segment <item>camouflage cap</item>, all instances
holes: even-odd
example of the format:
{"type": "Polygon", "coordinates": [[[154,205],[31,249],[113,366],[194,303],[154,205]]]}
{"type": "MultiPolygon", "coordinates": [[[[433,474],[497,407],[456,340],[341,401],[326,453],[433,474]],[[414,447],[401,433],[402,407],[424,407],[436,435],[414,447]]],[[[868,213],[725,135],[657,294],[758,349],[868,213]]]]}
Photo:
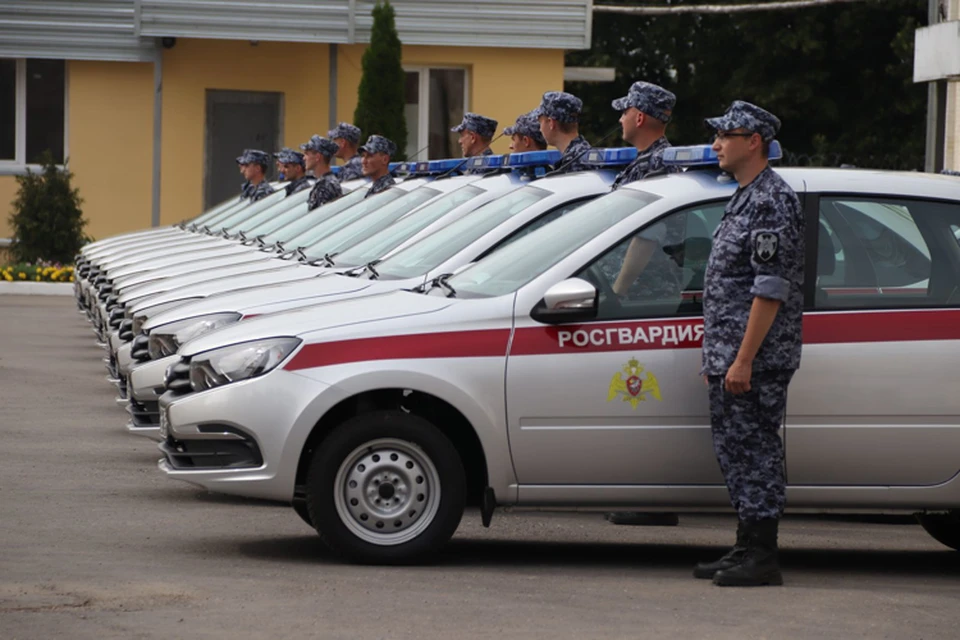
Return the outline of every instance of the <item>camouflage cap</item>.
{"type": "Polygon", "coordinates": [[[722,116],[705,119],[705,123],[708,128],[715,131],[728,131],[739,128],[743,128],[760,135],[765,142],[771,141],[776,135],[779,130],[781,123],[779,119],[771,113],[757,106],[747,102],[736,100],[728,108],[722,116]]]}
{"type": "Polygon", "coordinates": [[[537,109],[533,112],[536,117],[545,116],[556,120],[563,123],[574,123],[579,121],[579,116],[582,109],[582,101],[574,95],[565,92],[557,91],[551,91],[543,94],[541,103],[537,109]]]}
{"type": "Polygon", "coordinates": [[[612,108],[621,112],[633,107],[644,113],[665,123],[670,121],[670,115],[676,103],[676,96],[671,92],[657,85],[642,81],[637,81],[632,84],[626,96],[612,101],[612,108]]]}
{"type": "Polygon", "coordinates": [[[515,134],[532,138],[537,143],[541,145],[547,144],[540,130],[539,122],[533,111],[517,116],[515,124],[504,129],[503,134],[507,136],[512,136],[515,134]]]}
{"type": "Polygon", "coordinates": [[[300,145],[300,149],[304,151],[314,151],[323,155],[328,159],[332,158],[340,148],[334,141],[314,133],[308,142],[300,145]]]}
{"type": "Polygon", "coordinates": [[[243,153],[236,158],[237,164],[258,164],[265,167],[269,166],[269,155],[264,151],[252,149],[244,149],[243,153]]]}
{"type": "Polygon", "coordinates": [[[382,136],[374,134],[369,136],[363,146],[359,147],[359,152],[374,153],[384,153],[391,157],[396,151],[396,144],[392,141],[382,136]]]}
{"type": "Polygon", "coordinates": [[[493,119],[477,114],[468,112],[464,115],[461,123],[450,130],[453,132],[458,132],[466,130],[474,132],[482,137],[489,138],[493,137],[499,122],[493,119]]]}
{"type": "Polygon", "coordinates": [[[361,130],[351,123],[341,122],[335,127],[327,132],[327,137],[332,140],[339,138],[343,138],[349,142],[355,144],[359,143],[361,135],[361,130]]]}
{"type": "Polygon", "coordinates": [[[280,151],[273,154],[275,159],[282,164],[304,164],[304,157],[302,153],[286,147],[284,147],[280,151]]]}

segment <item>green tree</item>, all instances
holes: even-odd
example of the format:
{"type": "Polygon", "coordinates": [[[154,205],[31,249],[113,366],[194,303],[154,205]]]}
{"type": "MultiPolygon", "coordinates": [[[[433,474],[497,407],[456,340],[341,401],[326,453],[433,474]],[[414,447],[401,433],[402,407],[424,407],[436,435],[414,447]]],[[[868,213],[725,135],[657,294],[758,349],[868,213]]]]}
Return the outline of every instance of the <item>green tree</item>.
{"type": "Polygon", "coordinates": [[[362,75],[358,91],[358,101],[354,116],[354,124],[360,128],[366,136],[377,134],[387,137],[397,145],[396,161],[404,159],[407,142],[407,129],[404,111],[405,103],[405,74],[401,63],[402,49],[395,23],[395,12],[389,2],[379,3],[372,10],[373,20],[370,44],[362,56],[362,75]]]}
{"type": "MultiPolygon", "coordinates": [[[[617,69],[616,82],[601,84],[570,83],[566,90],[576,93],[585,101],[583,130],[593,142],[613,127],[617,117],[609,101],[624,94],[632,81],[643,79],[663,85],[678,94],[678,104],[668,134],[673,144],[698,144],[707,140],[703,117],[720,114],[732,100],[740,98],[757,103],[778,115],[784,124],[778,137],[786,152],[785,163],[837,165],[843,163],[890,169],[923,169],[925,86],[912,83],[913,30],[927,21],[925,0],[878,0],[874,2],[825,6],[820,8],[724,15],[629,16],[595,14],[593,49],[568,54],[569,65],[612,66],[617,69]]],[[[619,133],[613,133],[603,144],[619,144],[619,133]]],[[[674,4],[694,4],[689,0],[675,0],[674,4]]]]}
{"type": "Polygon", "coordinates": [[[9,220],[15,235],[11,250],[14,260],[18,262],[32,262],[43,260],[70,265],[79,250],[88,240],[83,230],[88,221],[83,219],[79,191],[71,186],[72,174],[65,166],[61,168],[55,163],[51,154],[47,151],[40,159],[44,169],[38,174],[28,169],[26,175],[16,177],[19,187],[9,220]]]}

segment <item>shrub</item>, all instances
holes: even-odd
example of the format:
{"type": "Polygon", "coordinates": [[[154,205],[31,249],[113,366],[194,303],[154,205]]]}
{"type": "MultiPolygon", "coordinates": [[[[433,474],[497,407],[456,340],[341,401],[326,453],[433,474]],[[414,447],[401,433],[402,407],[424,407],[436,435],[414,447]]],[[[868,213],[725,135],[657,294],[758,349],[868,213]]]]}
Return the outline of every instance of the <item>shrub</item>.
{"type": "Polygon", "coordinates": [[[72,263],[76,254],[89,239],[82,230],[88,222],[82,218],[81,201],[78,190],[71,186],[72,173],[65,167],[61,168],[56,165],[51,155],[48,151],[42,158],[42,171],[38,174],[28,169],[26,175],[17,177],[19,188],[9,220],[14,231],[14,236],[10,251],[12,258],[15,262],[32,263],[42,260],[54,263],[72,263]]]}

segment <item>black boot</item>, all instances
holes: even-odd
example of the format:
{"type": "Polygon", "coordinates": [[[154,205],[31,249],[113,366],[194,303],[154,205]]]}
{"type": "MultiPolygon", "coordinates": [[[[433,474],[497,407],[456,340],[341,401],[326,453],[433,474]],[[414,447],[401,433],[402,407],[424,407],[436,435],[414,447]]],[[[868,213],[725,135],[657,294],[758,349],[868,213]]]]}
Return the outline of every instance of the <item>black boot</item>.
{"type": "Polygon", "coordinates": [[[746,523],[747,552],[740,563],[730,568],[718,571],[713,578],[714,584],[721,586],[749,586],[782,585],[783,581],[779,564],[777,539],[779,521],[775,519],[765,519],[746,523]]]}
{"type": "Polygon", "coordinates": [[[747,541],[745,535],[745,529],[743,521],[738,521],[735,545],[729,552],[719,559],[715,561],[707,563],[699,563],[695,566],[694,577],[700,579],[712,579],[716,573],[721,570],[728,569],[740,563],[747,552],[747,541]]]}

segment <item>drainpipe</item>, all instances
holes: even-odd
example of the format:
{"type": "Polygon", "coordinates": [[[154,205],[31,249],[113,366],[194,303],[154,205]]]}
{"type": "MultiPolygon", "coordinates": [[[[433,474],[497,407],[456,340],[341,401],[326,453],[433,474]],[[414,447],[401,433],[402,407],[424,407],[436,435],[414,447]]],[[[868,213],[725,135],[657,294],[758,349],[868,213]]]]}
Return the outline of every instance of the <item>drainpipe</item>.
{"type": "Polygon", "coordinates": [[[153,117],[153,154],[152,177],[152,195],[151,226],[156,227],[160,226],[161,162],[162,101],[162,61],[163,51],[160,46],[156,46],[154,61],[154,94],[153,117]]]}
{"type": "Polygon", "coordinates": [[[333,129],[336,125],[338,121],[337,116],[337,100],[338,78],[338,45],[332,42],[329,46],[329,115],[328,119],[329,129],[333,129]]]}

